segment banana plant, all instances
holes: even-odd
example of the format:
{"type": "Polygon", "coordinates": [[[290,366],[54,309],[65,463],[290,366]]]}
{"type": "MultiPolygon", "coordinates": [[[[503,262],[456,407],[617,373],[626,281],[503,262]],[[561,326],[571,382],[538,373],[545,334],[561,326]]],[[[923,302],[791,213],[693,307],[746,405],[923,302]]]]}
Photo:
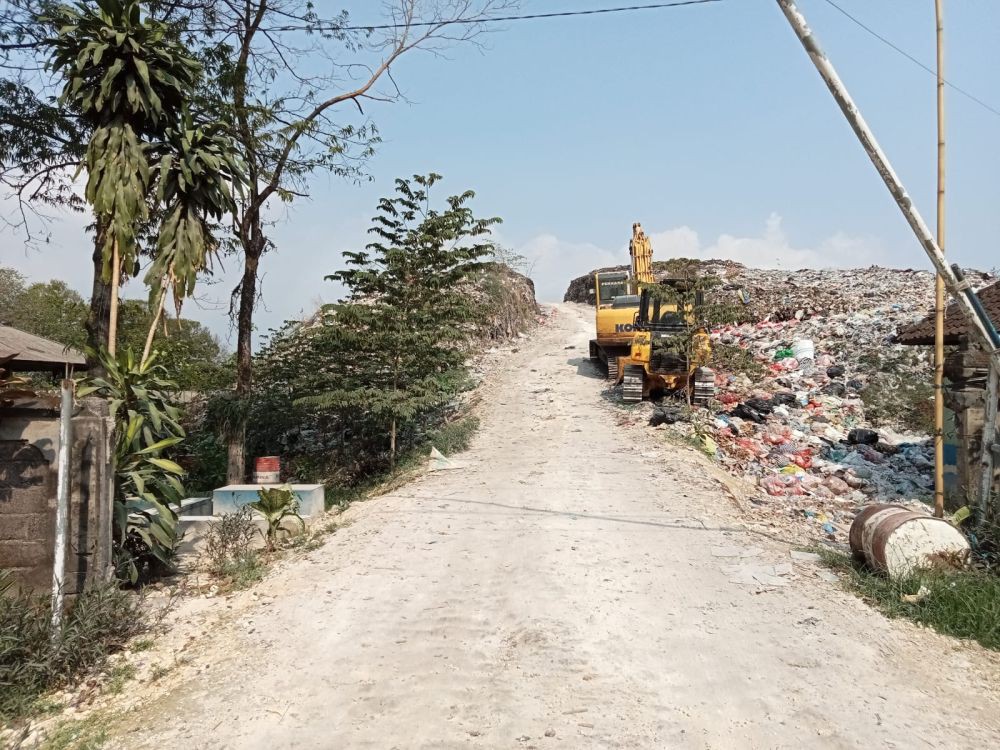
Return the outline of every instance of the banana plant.
{"type": "Polygon", "coordinates": [[[262,531],[266,542],[268,551],[274,550],[285,518],[294,518],[299,521],[304,532],[305,528],[305,521],[298,512],[298,501],[292,491],[288,488],[262,488],[258,493],[259,500],[249,503],[249,507],[256,511],[264,518],[267,525],[266,532],[262,531]]]}
{"type": "Polygon", "coordinates": [[[165,377],[165,369],[156,364],[155,352],[143,362],[129,348],[115,357],[102,350],[94,354],[103,366],[107,375],[84,380],[77,392],[81,397],[95,393],[107,399],[114,426],[115,468],[114,537],[118,574],[135,584],[144,569],[171,569],[178,537],[177,510],[186,494],[181,479],[185,473],[182,467],[164,455],[185,438],[178,409],[170,402],[170,392],[175,389],[174,383],[165,377]]]}

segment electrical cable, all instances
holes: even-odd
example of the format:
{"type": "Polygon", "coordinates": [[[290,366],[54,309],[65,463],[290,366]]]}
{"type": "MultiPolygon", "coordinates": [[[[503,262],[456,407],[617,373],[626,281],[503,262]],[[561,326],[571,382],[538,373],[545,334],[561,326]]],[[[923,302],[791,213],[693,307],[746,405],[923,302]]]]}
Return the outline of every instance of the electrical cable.
{"type": "Polygon", "coordinates": [[[396,30],[410,28],[455,25],[473,25],[502,22],[610,14],[647,10],[653,10],[722,2],[722,0],[676,0],[668,2],[572,11],[556,11],[552,12],[444,21],[430,21],[409,23],[339,26],[335,24],[328,25],[275,27],[270,31],[289,31],[309,29],[328,32],[355,31],[396,30]]]}
{"type": "MultiPolygon", "coordinates": [[[[937,72],[862,22],[832,0],[823,0],[868,33],[936,78],[937,72]]],[[[945,79],[943,83],[952,89],[980,106],[995,115],[1000,116],[1000,110],[994,107],[967,91],[945,79]]]]}

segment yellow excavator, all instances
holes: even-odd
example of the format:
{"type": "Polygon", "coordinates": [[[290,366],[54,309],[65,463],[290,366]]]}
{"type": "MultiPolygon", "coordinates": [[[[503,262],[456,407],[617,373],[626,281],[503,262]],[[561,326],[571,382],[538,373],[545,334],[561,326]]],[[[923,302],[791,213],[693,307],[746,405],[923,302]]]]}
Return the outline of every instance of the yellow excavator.
{"type": "Polygon", "coordinates": [[[640,300],[640,285],[653,283],[652,260],[652,244],[638,222],[633,224],[629,248],[631,259],[631,272],[615,271],[594,274],[593,287],[590,291],[595,303],[596,337],[590,341],[590,358],[596,365],[605,367],[609,381],[618,382],[620,378],[619,358],[630,356],[636,316],[640,300]]]}
{"type": "Polygon", "coordinates": [[[616,381],[623,383],[623,402],[636,403],[656,392],[676,392],[690,388],[692,403],[705,405],[715,396],[715,374],[707,365],[711,358],[711,341],[708,331],[696,322],[697,309],[703,305],[703,296],[690,279],[665,279],[655,286],[671,289],[673,293],[664,293],[652,286],[642,287],[640,294],[639,307],[634,316],[633,335],[629,356],[618,358],[619,376],[616,381]]]}

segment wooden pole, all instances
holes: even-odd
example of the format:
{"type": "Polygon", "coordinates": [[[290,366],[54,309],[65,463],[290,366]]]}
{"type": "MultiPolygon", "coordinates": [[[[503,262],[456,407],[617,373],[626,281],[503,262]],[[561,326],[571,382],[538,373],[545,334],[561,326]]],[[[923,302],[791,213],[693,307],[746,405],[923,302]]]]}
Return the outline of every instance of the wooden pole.
{"type": "MultiPolygon", "coordinates": [[[[944,514],[944,340],[945,294],[944,278],[938,272],[935,284],[935,338],[934,361],[935,426],[934,437],[935,468],[934,515],[942,518],[944,514]]],[[[938,136],[937,151],[937,243],[943,255],[945,251],[945,172],[946,158],[944,83],[943,0],[935,0],[937,59],[937,132],[938,136]]]]}
{"type": "Polygon", "coordinates": [[[113,241],[112,273],[111,284],[111,293],[107,349],[110,356],[114,357],[116,353],[120,286],[121,274],[121,261],[117,236],[113,241]]]}

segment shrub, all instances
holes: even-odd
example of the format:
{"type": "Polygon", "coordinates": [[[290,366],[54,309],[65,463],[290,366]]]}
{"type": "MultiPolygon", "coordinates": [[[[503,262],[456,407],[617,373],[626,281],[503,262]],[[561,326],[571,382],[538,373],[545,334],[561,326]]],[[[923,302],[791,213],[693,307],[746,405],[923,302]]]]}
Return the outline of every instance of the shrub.
{"type": "Polygon", "coordinates": [[[83,673],[101,666],[109,654],[120,651],[129,638],[147,629],[147,622],[136,596],[109,584],[100,584],[92,587],[77,597],[65,618],[61,632],[55,640],[50,636],[51,611],[48,597],[19,591],[0,596],[0,719],[9,720],[23,715],[43,692],[70,684],[83,673]]]}
{"type": "Polygon", "coordinates": [[[258,499],[247,506],[258,512],[265,519],[267,526],[264,534],[268,551],[273,551],[281,531],[284,519],[290,517],[298,520],[304,532],[305,522],[298,512],[298,501],[289,488],[265,488],[258,491],[258,499]]]}
{"type": "Polygon", "coordinates": [[[257,532],[250,510],[244,507],[235,512],[221,515],[218,520],[211,524],[206,534],[204,553],[212,573],[219,576],[225,576],[225,569],[238,559],[243,559],[252,553],[251,545],[257,532]]]}
{"type": "Polygon", "coordinates": [[[479,419],[473,415],[444,425],[438,429],[431,431],[426,438],[428,443],[446,455],[462,452],[468,448],[479,426],[479,419]]]}

